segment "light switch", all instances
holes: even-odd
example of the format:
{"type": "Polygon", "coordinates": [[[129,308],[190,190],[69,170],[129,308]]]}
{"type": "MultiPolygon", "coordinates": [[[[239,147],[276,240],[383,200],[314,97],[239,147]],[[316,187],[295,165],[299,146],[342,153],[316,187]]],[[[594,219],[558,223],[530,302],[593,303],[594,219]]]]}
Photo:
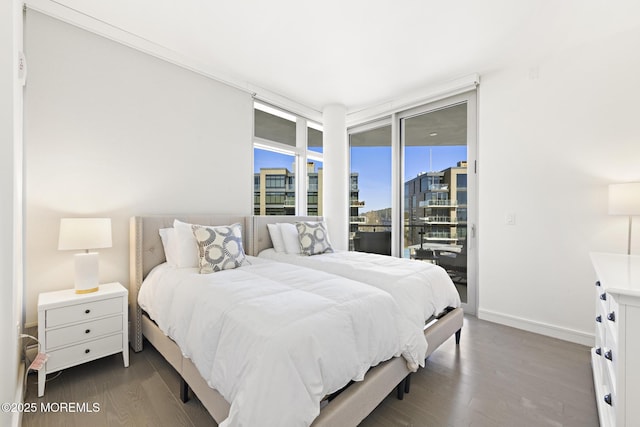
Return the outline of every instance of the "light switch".
{"type": "Polygon", "coordinates": [[[516,214],[514,213],[507,213],[505,217],[505,223],[506,225],[515,226],[516,224],[516,214]]]}

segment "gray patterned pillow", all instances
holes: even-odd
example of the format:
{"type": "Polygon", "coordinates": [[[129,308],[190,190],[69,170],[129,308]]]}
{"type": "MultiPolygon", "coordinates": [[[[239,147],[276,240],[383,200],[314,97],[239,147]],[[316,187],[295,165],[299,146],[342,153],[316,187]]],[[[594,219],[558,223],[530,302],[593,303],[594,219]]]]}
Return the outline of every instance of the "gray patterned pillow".
{"type": "Polygon", "coordinates": [[[302,253],[308,255],[313,255],[325,253],[332,253],[334,251],[330,243],[326,226],[323,222],[297,222],[296,226],[298,233],[302,253]]]}
{"type": "Polygon", "coordinates": [[[212,226],[192,225],[192,230],[198,245],[200,274],[206,274],[239,267],[246,261],[242,243],[242,226],[238,223],[228,226],[212,226]]]}

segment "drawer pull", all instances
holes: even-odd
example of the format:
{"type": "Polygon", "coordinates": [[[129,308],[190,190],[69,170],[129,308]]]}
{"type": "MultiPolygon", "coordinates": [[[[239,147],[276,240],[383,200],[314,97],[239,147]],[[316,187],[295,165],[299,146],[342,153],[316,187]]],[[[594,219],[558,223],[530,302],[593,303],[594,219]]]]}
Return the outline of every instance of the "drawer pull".
{"type": "Polygon", "coordinates": [[[600,287],[601,285],[600,281],[596,281],[595,284],[597,287],[600,287]]]}
{"type": "Polygon", "coordinates": [[[85,334],[89,334],[91,332],[90,329],[86,329],[85,332],[85,334]]]}
{"type": "Polygon", "coordinates": [[[89,314],[91,310],[90,309],[86,309],[85,312],[85,314],[89,314]]]}
{"type": "Polygon", "coordinates": [[[90,353],[90,349],[85,349],[85,354],[86,354],[90,353]]]}
{"type": "Polygon", "coordinates": [[[604,301],[608,300],[607,299],[606,293],[602,293],[600,296],[600,299],[604,301]]]}
{"type": "Polygon", "coordinates": [[[612,401],[611,394],[606,394],[604,397],[604,402],[611,406],[612,405],[612,401]]]}
{"type": "Polygon", "coordinates": [[[595,320],[597,321],[595,322],[601,323],[602,321],[602,316],[600,315],[598,315],[595,320]]]}
{"type": "Polygon", "coordinates": [[[615,312],[612,312],[607,315],[607,319],[613,322],[615,322],[615,312]]]}
{"type": "Polygon", "coordinates": [[[609,360],[612,361],[612,350],[609,350],[605,352],[604,357],[609,360]]]}
{"type": "Polygon", "coordinates": [[[596,354],[601,356],[602,354],[602,349],[599,347],[595,349],[595,352],[596,354]]]}

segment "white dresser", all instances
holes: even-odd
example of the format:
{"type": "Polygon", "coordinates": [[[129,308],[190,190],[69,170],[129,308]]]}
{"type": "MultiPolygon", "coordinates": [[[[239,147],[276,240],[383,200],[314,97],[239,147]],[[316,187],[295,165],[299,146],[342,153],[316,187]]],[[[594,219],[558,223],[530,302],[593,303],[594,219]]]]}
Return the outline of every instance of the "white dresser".
{"type": "Polygon", "coordinates": [[[41,346],[40,351],[48,355],[48,360],[38,374],[38,397],[44,396],[46,374],[70,367],[122,351],[125,368],[129,366],[128,337],[128,291],[119,283],[101,284],[97,292],[76,295],[74,289],[43,293],[38,297],[38,336],[41,346]]]}
{"type": "Polygon", "coordinates": [[[633,256],[603,253],[591,253],[591,259],[598,279],[595,286],[596,306],[595,320],[596,324],[595,346],[592,350],[592,364],[596,397],[601,426],[640,426],[640,256],[633,256]]]}

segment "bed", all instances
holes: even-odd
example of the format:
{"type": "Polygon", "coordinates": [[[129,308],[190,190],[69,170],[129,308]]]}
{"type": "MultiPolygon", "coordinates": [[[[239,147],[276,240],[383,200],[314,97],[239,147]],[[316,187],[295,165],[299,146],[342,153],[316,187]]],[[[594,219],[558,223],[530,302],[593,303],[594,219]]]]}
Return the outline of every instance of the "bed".
{"type": "MultiPolygon", "coordinates": [[[[252,226],[251,218],[231,215],[213,216],[161,216],[135,217],[131,219],[131,262],[130,305],[132,325],[131,344],[134,351],[142,350],[143,336],[158,350],[183,378],[183,393],[187,393],[186,384],[200,400],[218,423],[223,423],[233,408],[220,392],[210,387],[203,375],[192,359],[183,355],[184,351],[162,331],[160,327],[145,314],[138,303],[138,295],[144,279],[155,268],[164,263],[165,257],[158,231],[163,228],[171,227],[175,218],[191,223],[214,225],[241,223],[249,230],[252,226]]],[[[344,426],[355,426],[381,402],[396,386],[403,384],[410,371],[404,358],[394,357],[368,370],[363,380],[354,383],[331,399],[323,408],[313,422],[313,426],[339,425],[344,426]]],[[[426,329],[424,333],[430,344],[427,355],[462,327],[462,311],[456,308],[426,329]]],[[[247,249],[251,247],[250,238],[245,237],[244,244],[247,249]]],[[[260,270],[256,274],[261,275],[260,270]]]]}
{"type": "MultiPolygon", "coordinates": [[[[428,321],[452,308],[459,308],[461,304],[460,297],[450,277],[444,269],[431,263],[377,254],[353,251],[337,251],[330,249],[326,252],[321,251],[326,248],[330,248],[330,242],[320,246],[320,253],[310,256],[303,253],[294,253],[301,245],[300,234],[293,223],[320,224],[321,228],[310,228],[309,234],[321,233],[328,236],[329,232],[320,217],[272,216],[254,216],[252,222],[251,252],[258,257],[329,272],[347,278],[360,281],[390,293],[401,307],[409,322],[421,330],[428,321]],[[272,234],[279,232],[273,228],[274,224],[289,226],[281,231],[285,234],[280,243],[272,241],[272,234]]],[[[460,339],[460,331],[456,331],[456,338],[460,339]]]]}

